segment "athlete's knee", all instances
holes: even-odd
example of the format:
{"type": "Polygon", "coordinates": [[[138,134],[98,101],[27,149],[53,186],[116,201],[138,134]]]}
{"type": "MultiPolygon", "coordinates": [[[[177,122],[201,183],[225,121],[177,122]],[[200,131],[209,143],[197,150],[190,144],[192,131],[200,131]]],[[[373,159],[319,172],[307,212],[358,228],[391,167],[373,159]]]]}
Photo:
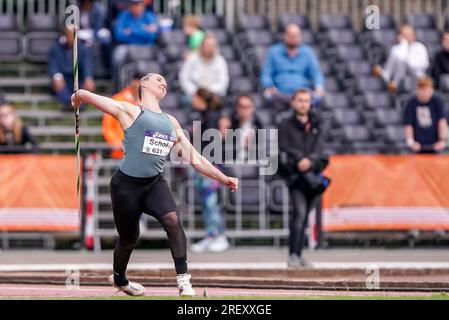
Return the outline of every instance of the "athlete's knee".
{"type": "Polygon", "coordinates": [[[179,218],[177,212],[173,211],[166,214],[161,218],[163,226],[166,230],[173,230],[179,228],[181,224],[180,223],[179,218]]]}
{"type": "Polygon", "coordinates": [[[128,250],[133,250],[137,245],[138,241],[138,237],[130,237],[122,238],[123,237],[119,238],[117,245],[118,245],[122,248],[128,250]]]}

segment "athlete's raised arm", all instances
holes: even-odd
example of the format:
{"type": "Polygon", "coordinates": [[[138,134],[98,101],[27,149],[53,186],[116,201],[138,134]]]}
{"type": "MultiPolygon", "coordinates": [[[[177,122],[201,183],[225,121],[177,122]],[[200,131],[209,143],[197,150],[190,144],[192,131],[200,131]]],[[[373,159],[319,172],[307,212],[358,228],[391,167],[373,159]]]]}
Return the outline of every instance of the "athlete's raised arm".
{"type": "Polygon", "coordinates": [[[96,94],[86,90],[79,90],[72,95],[72,105],[75,107],[80,105],[84,103],[90,104],[94,106],[103,112],[107,113],[111,115],[118,120],[122,124],[126,123],[128,119],[122,119],[125,118],[129,118],[130,115],[133,119],[133,114],[140,110],[130,103],[115,100],[107,97],[96,94]]]}
{"type": "Polygon", "coordinates": [[[229,177],[224,174],[214,166],[204,157],[196,150],[189,140],[185,135],[178,121],[173,116],[169,115],[169,117],[173,124],[175,128],[177,139],[176,144],[178,144],[182,159],[186,161],[191,164],[193,168],[202,174],[221,183],[230,188],[232,192],[237,191],[239,182],[238,178],[233,177],[229,177]]]}

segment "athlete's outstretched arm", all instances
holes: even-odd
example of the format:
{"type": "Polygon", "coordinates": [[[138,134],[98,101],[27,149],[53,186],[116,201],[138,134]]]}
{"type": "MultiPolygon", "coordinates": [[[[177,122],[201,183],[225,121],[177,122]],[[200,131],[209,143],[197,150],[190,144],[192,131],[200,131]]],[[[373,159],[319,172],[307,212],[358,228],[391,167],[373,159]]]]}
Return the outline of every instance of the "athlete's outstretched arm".
{"type": "Polygon", "coordinates": [[[106,97],[98,95],[86,90],[79,90],[72,95],[72,104],[74,107],[79,105],[83,103],[91,104],[100,110],[111,115],[117,119],[120,117],[120,114],[126,112],[126,104],[122,102],[106,97]]]}
{"type": "Polygon", "coordinates": [[[170,118],[175,128],[177,136],[177,144],[179,144],[181,155],[184,160],[191,164],[194,169],[204,175],[210,178],[220,182],[230,188],[233,192],[237,190],[239,182],[237,178],[233,177],[229,177],[224,174],[214,166],[204,157],[197,151],[187,138],[184,133],[179,123],[173,116],[169,115],[170,118]]]}

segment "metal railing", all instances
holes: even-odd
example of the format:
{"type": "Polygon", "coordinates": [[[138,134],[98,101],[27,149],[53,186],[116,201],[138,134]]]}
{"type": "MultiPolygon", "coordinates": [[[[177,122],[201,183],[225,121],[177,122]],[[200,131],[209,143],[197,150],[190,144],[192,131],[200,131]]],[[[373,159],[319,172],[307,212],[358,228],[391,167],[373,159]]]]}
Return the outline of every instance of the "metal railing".
{"type": "MultiPolygon", "coordinates": [[[[228,30],[234,30],[238,17],[242,15],[266,15],[275,27],[281,15],[305,15],[309,17],[314,27],[318,26],[320,16],[328,14],[346,14],[352,17],[355,26],[360,28],[367,6],[372,5],[378,6],[381,14],[391,14],[399,24],[407,14],[418,14],[427,13],[434,14],[441,27],[445,16],[449,16],[449,0],[153,0],[153,10],[160,16],[180,16],[192,14],[200,15],[211,14],[222,17],[228,30]]],[[[0,13],[15,14],[21,27],[27,14],[44,14],[57,15],[62,20],[65,16],[65,9],[67,5],[71,4],[73,0],[0,0],[0,13]]],[[[106,6],[109,0],[103,0],[106,6]]]]}
{"type": "MultiPolygon", "coordinates": [[[[245,196],[242,192],[242,188],[231,197],[230,192],[223,187],[220,191],[220,203],[226,224],[226,235],[232,239],[246,239],[250,238],[271,239],[277,244],[288,236],[289,205],[288,200],[288,190],[282,182],[278,180],[268,183],[261,174],[257,177],[249,179],[242,178],[241,186],[257,188],[260,201],[256,204],[247,205],[243,204],[245,196]],[[283,202],[274,204],[271,195],[274,187],[281,188],[282,194],[281,198],[283,202]],[[270,214],[270,211],[276,211],[278,214],[270,214]]],[[[167,162],[164,169],[164,175],[171,186],[176,200],[179,205],[179,214],[189,240],[207,235],[202,227],[201,208],[200,202],[196,197],[195,187],[193,181],[193,170],[190,166],[180,165],[174,165],[167,162]]],[[[94,191],[93,200],[95,228],[95,238],[94,250],[100,250],[100,238],[109,239],[117,236],[113,222],[108,186],[111,177],[118,165],[118,160],[100,160],[95,165],[93,171],[93,179],[94,191]]],[[[161,227],[149,216],[143,214],[141,224],[141,239],[164,239],[166,236],[161,227]]],[[[235,165],[230,167],[235,175],[241,178],[241,166],[235,165]]]]}

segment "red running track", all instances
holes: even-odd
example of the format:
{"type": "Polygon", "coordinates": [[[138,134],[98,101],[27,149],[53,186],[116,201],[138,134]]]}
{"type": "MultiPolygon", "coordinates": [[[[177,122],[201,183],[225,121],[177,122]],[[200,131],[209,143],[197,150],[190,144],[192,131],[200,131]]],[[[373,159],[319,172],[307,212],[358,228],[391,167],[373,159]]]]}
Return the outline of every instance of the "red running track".
{"type": "MultiPolygon", "coordinates": [[[[82,286],[78,288],[69,288],[60,285],[16,284],[0,284],[0,299],[11,298],[84,298],[95,297],[102,298],[116,296],[126,296],[112,287],[102,286],[82,286]]],[[[227,288],[206,288],[197,287],[196,290],[200,297],[204,295],[205,289],[208,297],[214,297],[238,296],[253,297],[261,296],[268,297],[298,297],[325,296],[329,297],[336,296],[351,296],[355,297],[378,296],[396,297],[399,296],[431,296],[433,293],[417,292],[375,292],[365,291],[361,292],[333,291],[284,290],[272,289],[249,289],[227,288]]],[[[159,296],[174,297],[178,296],[177,288],[157,287],[147,287],[146,296],[159,296]]]]}

